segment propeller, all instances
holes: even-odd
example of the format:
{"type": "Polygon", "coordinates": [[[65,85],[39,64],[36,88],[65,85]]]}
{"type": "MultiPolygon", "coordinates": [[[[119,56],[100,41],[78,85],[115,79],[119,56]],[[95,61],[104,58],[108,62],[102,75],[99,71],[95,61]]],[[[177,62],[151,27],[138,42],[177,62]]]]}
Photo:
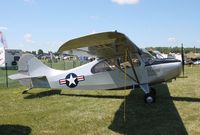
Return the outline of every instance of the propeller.
{"type": "Polygon", "coordinates": [[[183,42],[181,45],[181,52],[182,64],[182,68],[183,78],[184,76],[184,64],[185,66],[184,57],[184,51],[183,42]]]}

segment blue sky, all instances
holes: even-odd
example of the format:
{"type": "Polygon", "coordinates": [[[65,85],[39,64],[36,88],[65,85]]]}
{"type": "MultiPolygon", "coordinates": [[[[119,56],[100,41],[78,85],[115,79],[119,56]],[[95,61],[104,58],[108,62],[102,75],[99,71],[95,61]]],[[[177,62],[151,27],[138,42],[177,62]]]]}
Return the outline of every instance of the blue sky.
{"type": "Polygon", "coordinates": [[[35,50],[42,49],[45,51],[57,51],[61,44],[73,38],[97,32],[112,31],[116,30],[125,34],[136,44],[140,47],[161,46],[170,46],[168,47],[179,46],[182,42],[188,47],[200,47],[200,0],[0,0],[1,6],[0,10],[1,14],[0,21],[0,29],[4,34],[9,48],[15,48],[25,50],[35,50]]]}

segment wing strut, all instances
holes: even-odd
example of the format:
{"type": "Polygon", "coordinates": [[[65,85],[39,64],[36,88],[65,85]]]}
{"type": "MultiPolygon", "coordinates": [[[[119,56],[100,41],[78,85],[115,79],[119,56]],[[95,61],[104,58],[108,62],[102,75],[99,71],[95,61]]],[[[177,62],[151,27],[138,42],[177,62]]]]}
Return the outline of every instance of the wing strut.
{"type": "Polygon", "coordinates": [[[121,67],[116,64],[114,64],[119,70],[128,76],[128,77],[134,81],[136,81],[133,77],[124,71],[121,67]]]}
{"type": "Polygon", "coordinates": [[[119,65],[121,65],[119,64],[120,62],[117,61],[117,64],[114,64],[122,72],[128,76],[131,79],[139,84],[140,84],[140,82],[139,80],[135,69],[131,59],[130,52],[128,50],[126,50],[126,53],[128,57],[128,60],[130,63],[131,64],[131,67],[134,74],[135,75],[135,78],[132,77],[132,76],[125,72],[119,65]],[[136,79],[135,79],[136,78],[136,79]]]}
{"type": "MultiPolygon", "coordinates": [[[[151,90],[150,89],[150,88],[148,83],[144,83],[143,84],[144,80],[139,80],[136,70],[135,70],[133,62],[131,58],[131,54],[127,49],[128,59],[131,65],[133,72],[135,76],[136,80],[140,87],[145,93],[144,99],[146,103],[154,103],[156,98],[155,95],[155,91],[151,90]]],[[[143,68],[145,71],[145,67],[142,67],[141,67],[141,69],[143,68]]],[[[142,77],[146,76],[144,75],[146,73],[142,74],[145,76],[142,77]]]]}
{"type": "Polygon", "coordinates": [[[136,80],[137,83],[140,84],[140,82],[137,75],[136,71],[132,62],[131,56],[129,51],[127,49],[128,59],[131,65],[131,67],[135,76],[136,80]]]}

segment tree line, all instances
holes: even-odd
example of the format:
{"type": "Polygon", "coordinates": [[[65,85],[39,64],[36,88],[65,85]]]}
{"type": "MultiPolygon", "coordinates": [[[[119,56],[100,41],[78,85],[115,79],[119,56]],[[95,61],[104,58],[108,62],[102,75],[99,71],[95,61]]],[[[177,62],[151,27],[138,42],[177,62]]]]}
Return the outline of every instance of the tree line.
{"type": "MultiPolygon", "coordinates": [[[[156,50],[162,53],[168,54],[171,53],[181,53],[181,47],[148,47],[145,49],[150,50],[156,50]]],[[[192,48],[184,48],[184,53],[186,53],[186,54],[191,52],[196,53],[200,53],[200,48],[194,48],[196,47],[192,48]]]]}

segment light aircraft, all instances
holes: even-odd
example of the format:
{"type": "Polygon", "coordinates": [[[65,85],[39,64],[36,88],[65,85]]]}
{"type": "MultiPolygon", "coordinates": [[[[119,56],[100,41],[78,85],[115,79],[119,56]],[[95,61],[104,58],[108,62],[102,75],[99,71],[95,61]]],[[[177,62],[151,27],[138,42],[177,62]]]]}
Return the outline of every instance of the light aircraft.
{"type": "Polygon", "coordinates": [[[151,103],[155,102],[156,98],[156,92],[151,86],[155,84],[161,83],[175,78],[180,75],[182,67],[182,61],[175,59],[157,59],[152,56],[148,51],[140,49],[124,34],[116,31],[114,32],[106,32],[89,35],[71,40],[65,43],[59,48],[59,52],[80,48],[88,48],[83,50],[89,54],[98,57],[95,60],[84,65],[68,70],[56,70],[49,67],[45,65],[35,57],[30,54],[25,54],[21,57],[19,62],[18,73],[13,75],[9,76],[10,79],[17,80],[23,85],[27,86],[31,85],[31,88],[72,89],[83,89],[87,90],[91,89],[109,89],[107,90],[113,89],[134,88],[138,85],[144,92],[144,101],[147,103],[151,103]]]}

